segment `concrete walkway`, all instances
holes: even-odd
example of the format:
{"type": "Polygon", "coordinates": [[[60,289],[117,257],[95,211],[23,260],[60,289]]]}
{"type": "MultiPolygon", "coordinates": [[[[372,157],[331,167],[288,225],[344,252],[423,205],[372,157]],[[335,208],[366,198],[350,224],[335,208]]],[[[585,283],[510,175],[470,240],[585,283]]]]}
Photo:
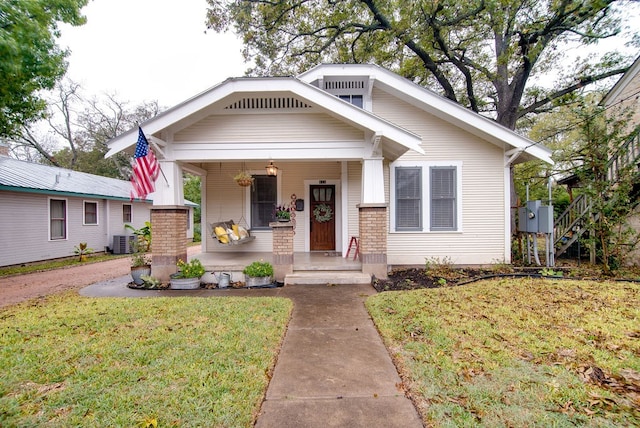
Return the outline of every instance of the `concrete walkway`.
{"type": "Polygon", "coordinates": [[[236,290],[172,290],[154,291],[132,290],[123,285],[130,279],[125,277],[99,283],[82,289],[81,294],[87,296],[120,296],[139,297],[188,295],[202,297],[225,296],[274,296],[290,298],[294,303],[294,310],[256,426],[260,428],[312,427],[423,427],[421,421],[412,403],[402,392],[401,381],[388,353],[364,306],[364,300],[376,291],[369,285],[290,285],[274,289],[236,290]]]}
{"type": "Polygon", "coordinates": [[[365,298],[375,292],[370,285],[345,285],[330,287],[323,285],[286,286],[280,295],[293,299],[294,311],[256,426],[260,428],[287,427],[423,427],[413,404],[403,394],[398,374],[363,304],[365,298]]]}

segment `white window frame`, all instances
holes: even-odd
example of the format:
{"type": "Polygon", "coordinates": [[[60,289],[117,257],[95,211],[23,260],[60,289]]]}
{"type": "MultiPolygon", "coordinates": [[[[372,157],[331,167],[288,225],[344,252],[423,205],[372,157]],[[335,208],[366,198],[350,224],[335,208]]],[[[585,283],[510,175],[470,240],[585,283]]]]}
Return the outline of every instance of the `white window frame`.
{"type": "MultiPolygon", "coordinates": [[[[368,111],[372,111],[372,101],[371,88],[373,84],[371,77],[364,80],[364,88],[342,88],[322,89],[336,97],[345,96],[353,97],[355,95],[362,96],[363,105],[362,108],[368,111]]],[[[339,82],[348,82],[354,80],[360,80],[362,77],[350,76],[332,76],[323,78],[323,85],[324,81],[339,82]]],[[[344,101],[352,103],[350,101],[344,100],[344,101]]]]}
{"type": "Polygon", "coordinates": [[[131,223],[132,225],[133,221],[133,213],[134,215],[133,205],[131,204],[124,204],[123,202],[122,207],[122,218],[123,224],[131,223]],[[130,210],[130,220],[126,221],[124,217],[124,208],[125,206],[129,206],[130,210]]]}
{"type": "Polygon", "coordinates": [[[83,201],[83,225],[86,226],[95,226],[99,225],[99,203],[96,201],[83,201]],[[96,220],[95,223],[88,223],[86,217],[87,212],[86,210],[87,204],[91,204],[95,205],[96,220]]]}
{"type": "Polygon", "coordinates": [[[68,240],[69,233],[68,226],[69,221],[68,214],[69,206],[68,199],[64,198],[57,198],[49,197],[47,206],[48,210],[48,241],[64,241],[68,240]],[[51,221],[52,223],[51,212],[51,202],[52,200],[60,201],[64,201],[64,230],[65,232],[63,237],[57,238],[53,238],[52,236],[51,221]]]}
{"type": "Polygon", "coordinates": [[[436,234],[451,233],[461,233],[463,230],[462,215],[463,211],[462,192],[462,185],[463,161],[407,161],[396,161],[390,164],[390,231],[393,233],[432,233],[436,234]],[[422,230],[396,230],[396,186],[395,179],[396,175],[395,170],[398,167],[417,167],[422,168],[422,230]],[[431,167],[452,167],[456,169],[456,228],[453,230],[431,230],[431,167]]]}

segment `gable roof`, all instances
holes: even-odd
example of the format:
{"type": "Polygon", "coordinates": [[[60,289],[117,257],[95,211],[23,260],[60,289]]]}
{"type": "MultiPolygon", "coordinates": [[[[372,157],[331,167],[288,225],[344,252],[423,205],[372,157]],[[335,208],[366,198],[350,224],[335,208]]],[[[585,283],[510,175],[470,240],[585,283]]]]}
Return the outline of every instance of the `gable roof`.
{"type": "MultiPolygon", "coordinates": [[[[372,135],[379,135],[383,140],[383,144],[393,145],[394,152],[412,150],[420,153],[424,153],[420,145],[421,139],[418,135],[389,122],[371,113],[344,101],[310,84],[294,77],[244,77],[240,78],[231,78],[146,121],[141,125],[147,135],[160,135],[164,130],[171,129],[176,132],[194,122],[195,118],[202,119],[209,107],[229,96],[245,93],[250,94],[278,94],[292,94],[321,111],[372,135]]],[[[109,157],[123,150],[130,149],[137,142],[137,129],[132,129],[109,141],[109,150],[105,157],[109,157]]]]}
{"type": "Polygon", "coordinates": [[[551,158],[551,150],[524,137],[490,119],[472,111],[459,104],[452,101],[397,74],[376,65],[368,64],[321,64],[299,75],[299,79],[312,83],[328,76],[370,76],[373,80],[373,84],[407,102],[437,117],[487,141],[502,147],[507,151],[514,149],[521,152],[520,160],[525,160],[539,159],[553,165],[551,158]]]}
{"type": "MultiPolygon", "coordinates": [[[[81,172],[58,167],[23,161],[0,155],[0,190],[54,195],[130,201],[131,183],[128,181],[81,172]]],[[[153,202],[153,194],[149,194],[146,200],[134,200],[140,202],[153,202]]],[[[185,199],[185,204],[189,206],[198,206],[194,203],[185,199]]]]}
{"type": "Polygon", "coordinates": [[[611,101],[616,100],[619,96],[640,72],[640,56],[639,56],[620,79],[616,83],[609,91],[603,99],[601,103],[604,105],[608,105],[611,101]]]}

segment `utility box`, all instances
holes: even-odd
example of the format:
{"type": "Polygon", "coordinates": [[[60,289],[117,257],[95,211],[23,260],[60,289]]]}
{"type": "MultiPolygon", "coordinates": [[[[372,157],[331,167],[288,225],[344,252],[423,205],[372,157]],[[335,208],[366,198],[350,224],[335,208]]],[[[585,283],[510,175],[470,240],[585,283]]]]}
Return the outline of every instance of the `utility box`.
{"type": "Polygon", "coordinates": [[[540,206],[538,209],[538,228],[540,233],[544,233],[548,234],[553,232],[554,221],[553,214],[553,206],[540,206]]]}
{"type": "Polygon", "coordinates": [[[518,210],[518,227],[519,231],[529,233],[538,233],[538,210],[541,205],[540,199],[535,201],[527,201],[526,207],[520,207],[518,210]]]}

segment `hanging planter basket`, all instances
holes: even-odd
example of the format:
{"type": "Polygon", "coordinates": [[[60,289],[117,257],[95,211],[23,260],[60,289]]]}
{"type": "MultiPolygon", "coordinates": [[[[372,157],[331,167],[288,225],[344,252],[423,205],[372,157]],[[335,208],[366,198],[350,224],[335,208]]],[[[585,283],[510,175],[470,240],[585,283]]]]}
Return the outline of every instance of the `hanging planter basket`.
{"type": "Polygon", "coordinates": [[[244,179],[237,179],[236,181],[240,186],[245,187],[251,186],[253,182],[253,178],[248,178],[244,179]]]}
{"type": "Polygon", "coordinates": [[[252,185],[254,180],[254,178],[252,175],[245,171],[241,171],[233,177],[237,184],[243,187],[247,187],[252,185]]]}

